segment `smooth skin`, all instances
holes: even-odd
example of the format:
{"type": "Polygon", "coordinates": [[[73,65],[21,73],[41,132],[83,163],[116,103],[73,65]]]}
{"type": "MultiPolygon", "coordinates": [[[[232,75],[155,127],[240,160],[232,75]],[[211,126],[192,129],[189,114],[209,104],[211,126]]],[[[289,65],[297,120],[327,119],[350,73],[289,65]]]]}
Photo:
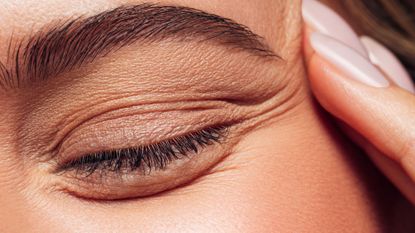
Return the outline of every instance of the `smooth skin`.
{"type": "MultiPolygon", "coordinates": [[[[413,232],[413,207],[377,169],[359,148],[340,132],[332,117],[319,106],[310,90],[302,53],[303,42],[302,37],[303,23],[301,15],[301,0],[271,0],[256,1],[246,0],[217,0],[213,1],[169,0],[160,3],[189,6],[230,18],[246,26],[259,35],[283,58],[284,62],[269,64],[255,63],[240,54],[229,56],[212,56],[226,54],[219,48],[208,45],[195,51],[188,43],[174,48],[162,45],[145,48],[133,46],[113,54],[100,65],[68,75],[79,79],[59,79],[36,90],[25,90],[0,94],[0,232],[20,233],[31,232],[53,233],[96,232],[190,232],[259,233],[272,232],[413,232]],[[250,107],[256,112],[264,112],[253,117],[248,132],[235,136],[237,142],[227,155],[195,181],[159,195],[114,202],[100,202],[82,199],[53,189],[63,178],[44,170],[50,163],[41,163],[35,159],[21,156],[20,149],[26,145],[16,142],[16,125],[25,125],[29,140],[41,138],[43,131],[54,130],[47,127],[55,120],[80,111],[85,103],[92,104],[99,98],[105,99],[108,92],[119,93],[127,89],[141,100],[146,100],[135,87],[146,88],[150,93],[159,82],[149,79],[171,73],[165,70],[174,72],[173,77],[188,77],[184,71],[194,74],[217,74],[243,95],[255,99],[263,93],[272,93],[268,99],[250,107]],[[188,61],[193,65],[178,69],[181,61],[188,61]]],[[[80,15],[91,15],[125,4],[137,4],[145,1],[106,0],[94,1],[33,1],[29,0],[11,1],[2,0],[0,11],[0,57],[3,62],[7,59],[8,43],[11,36],[22,37],[52,21],[80,15]]],[[[337,93],[329,89],[348,82],[328,78],[323,80],[322,67],[329,64],[314,55],[309,64],[310,78],[314,93],[321,100],[337,93]]],[[[376,90],[353,83],[348,85],[361,93],[371,90],[370,94],[387,95],[390,100],[401,104],[396,111],[405,111],[408,107],[402,99],[411,97],[398,88],[376,90]]],[[[143,122],[154,127],[172,124],[181,117],[166,116],[163,122],[143,122]]],[[[359,131],[365,123],[364,119],[348,120],[344,120],[359,131]]],[[[323,105],[331,111],[342,101],[328,98],[332,105],[323,105]]],[[[169,87],[169,98],[175,98],[179,88],[169,87]]],[[[225,92],[230,85],[222,85],[224,89],[205,90],[211,92],[225,92]]],[[[110,107],[115,109],[126,102],[120,95],[120,101],[110,107]]],[[[351,108],[333,114],[341,118],[351,108]]],[[[388,155],[395,148],[378,149],[388,155]]],[[[195,114],[192,119],[198,123],[204,121],[195,114]]],[[[216,106],[223,115],[229,110],[216,106]]],[[[372,141],[379,146],[373,138],[367,137],[372,141]]],[[[379,130],[371,126],[368,130],[379,130]]]]}

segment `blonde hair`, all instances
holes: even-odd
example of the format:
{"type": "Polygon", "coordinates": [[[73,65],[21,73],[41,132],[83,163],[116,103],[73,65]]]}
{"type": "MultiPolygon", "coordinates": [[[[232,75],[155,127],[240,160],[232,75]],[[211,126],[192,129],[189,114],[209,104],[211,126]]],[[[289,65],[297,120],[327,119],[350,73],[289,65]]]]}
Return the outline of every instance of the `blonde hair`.
{"type": "Polygon", "coordinates": [[[415,0],[344,0],[340,2],[346,10],[354,24],[358,26],[364,34],[371,36],[384,44],[392,50],[401,60],[405,65],[415,81],[415,0]]]}

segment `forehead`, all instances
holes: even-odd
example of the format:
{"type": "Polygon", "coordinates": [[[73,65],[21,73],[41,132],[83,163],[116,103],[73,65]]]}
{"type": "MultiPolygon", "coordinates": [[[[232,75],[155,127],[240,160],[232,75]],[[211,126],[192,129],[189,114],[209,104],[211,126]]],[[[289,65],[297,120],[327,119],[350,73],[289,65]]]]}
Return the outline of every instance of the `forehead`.
{"type": "MultiPolygon", "coordinates": [[[[1,27],[0,34],[0,59],[4,60],[7,56],[8,45],[11,37],[23,38],[52,23],[76,18],[80,16],[91,16],[106,10],[118,7],[122,5],[131,5],[149,2],[150,1],[114,0],[81,0],[77,1],[57,0],[19,0],[13,1],[1,0],[0,17],[0,23],[1,27]]],[[[164,5],[177,5],[191,7],[232,19],[241,24],[245,25],[257,34],[263,37],[268,41],[277,41],[276,38],[281,32],[274,29],[283,27],[288,4],[286,0],[265,0],[261,1],[241,0],[212,0],[208,1],[204,0],[159,0],[158,3],[164,5]]],[[[270,44],[275,49],[278,45],[270,44]]]]}

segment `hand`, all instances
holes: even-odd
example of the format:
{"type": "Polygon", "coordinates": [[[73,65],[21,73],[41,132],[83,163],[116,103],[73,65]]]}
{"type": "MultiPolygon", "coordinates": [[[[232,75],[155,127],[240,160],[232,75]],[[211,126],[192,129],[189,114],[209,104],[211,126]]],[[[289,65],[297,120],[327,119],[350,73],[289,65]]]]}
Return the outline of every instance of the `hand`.
{"type": "Polygon", "coordinates": [[[368,37],[358,38],[349,25],[335,13],[315,0],[304,0],[303,13],[306,26],[304,36],[304,50],[308,71],[308,75],[313,93],[321,105],[330,113],[338,119],[341,127],[352,140],[361,146],[379,168],[402,192],[415,205],[415,89],[410,77],[395,56],[384,47],[368,37]]]}

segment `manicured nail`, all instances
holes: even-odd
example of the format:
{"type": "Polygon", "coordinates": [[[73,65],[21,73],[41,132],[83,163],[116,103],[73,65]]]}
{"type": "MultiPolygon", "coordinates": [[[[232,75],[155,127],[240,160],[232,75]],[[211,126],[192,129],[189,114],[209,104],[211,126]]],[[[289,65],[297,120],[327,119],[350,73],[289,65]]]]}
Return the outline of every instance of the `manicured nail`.
{"type": "Polygon", "coordinates": [[[323,58],[335,66],[349,77],[355,80],[370,86],[377,87],[385,87],[389,86],[389,82],[383,75],[369,60],[358,53],[353,49],[338,41],[330,37],[317,32],[316,32],[311,35],[311,45],[314,50],[318,54],[323,58]]]}
{"type": "Polygon", "coordinates": [[[399,86],[415,94],[415,89],[414,85],[410,76],[404,67],[395,55],[388,49],[378,42],[373,39],[365,36],[360,38],[369,53],[370,61],[375,64],[392,80],[399,86]]]}
{"type": "Polygon", "coordinates": [[[328,7],[321,3],[315,0],[303,0],[302,11],[303,16],[304,20],[312,29],[323,34],[327,35],[340,41],[344,43],[350,47],[354,49],[363,56],[368,57],[368,54],[365,48],[360,41],[359,38],[350,25],[340,16],[335,12],[328,7]]]}

